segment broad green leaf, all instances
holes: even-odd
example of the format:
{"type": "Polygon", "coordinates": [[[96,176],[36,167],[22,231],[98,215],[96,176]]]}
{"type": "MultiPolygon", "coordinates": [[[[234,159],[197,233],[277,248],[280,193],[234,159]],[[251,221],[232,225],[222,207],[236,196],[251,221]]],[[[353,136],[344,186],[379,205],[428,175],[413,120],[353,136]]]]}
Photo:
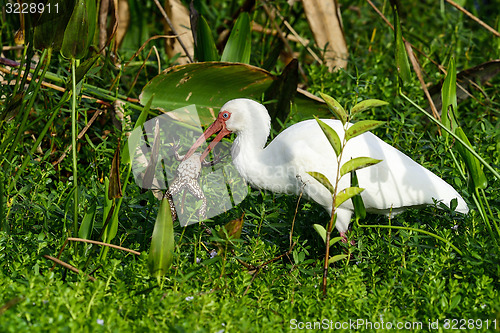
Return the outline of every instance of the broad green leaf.
{"type": "Polygon", "coordinates": [[[380,106],[388,105],[390,103],[381,100],[373,99],[369,99],[360,102],[357,104],[352,108],[350,114],[352,118],[355,114],[356,114],[364,111],[368,109],[380,106]]]}
{"type": "MultiPolygon", "coordinates": [[[[203,62],[177,66],[168,69],[151,80],[144,88],[140,96],[140,100],[143,105],[155,94],[155,98],[151,107],[163,109],[165,112],[195,104],[200,118],[201,124],[206,125],[213,122],[221,106],[229,100],[239,98],[247,98],[259,100],[266,91],[277,78],[269,72],[257,67],[244,64],[221,62],[203,62]]],[[[312,118],[313,115],[324,116],[331,115],[324,103],[319,102],[317,97],[298,91],[291,111],[302,119],[312,118]]],[[[181,118],[180,121],[195,125],[190,118],[181,118]]]]}
{"type": "MultiPolygon", "coordinates": [[[[487,179],[483,171],[480,163],[478,159],[471,154],[462,144],[456,142],[456,147],[465,163],[467,167],[469,174],[470,179],[472,180],[472,184],[475,189],[485,189],[487,186],[487,179]]],[[[458,137],[466,143],[470,147],[472,147],[467,137],[463,131],[461,127],[457,127],[455,133],[458,137]]]]}
{"type": "Polygon", "coordinates": [[[335,238],[331,238],[330,241],[330,246],[334,245],[335,243],[339,243],[338,242],[343,240],[345,238],[341,237],[333,237],[335,238]]]}
{"type": "Polygon", "coordinates": [[[346,140],[347,141],[348,141],[353,138],[366,132],[374,129],[380,126],[385,123],[382,121],[368,120],[364,120],[353,124],[353,125],[348,128],[345,134],[346,140]]]}
{"type": "Polygon", "coordinates": [[[341,120],[342,124],[344,124],[347,122],[348,116],[344,108],[332,97],[322,93],[320,93],[321,98],[325,101],[329,108],[339,120],[341,120]]]}
{"type": "Polygon", "coordinates": [[[354,196],[360,193],[364,190],[363,188],[355,187],[350,187],[341,191],[336,195],[335,200],[335,207],[339,207],[340,205],[354,196]]]}
{"type": "MultiPolygon", "coordinates": [[[[318,224],[314,224],[313,227],[319,235],[323,240],[324,243],[326,243],[326,237],[327,233],[325,228],[322,226],[318,224]]],[[[344,238],[341,237],[330,238],[330,246],[331,246],[340,241],[344,238]]]]}
{"type": "MultiPolygon", "coordinates": [[[[217,114],[219,108],[229,100],[239,98],[248,98],[258,100],[270,85],[277,78],[268,72],[253,66],[242,64],[215,62],[205,62],[176,66],[168,69],[151,80],[143,89],[140,99],[143,104],[154,94],[155,98],[151,107],[160,108],[166,112],[190,105],[195,104],[202,124],[211,123],[217,114]]],[[[188,123],[190,119],[180,119],[188,123]]]]}
{"type": "MultiPolygon", "coordinates": [[[[112,241],[115,237],[117,235],[118,227],[118,214],[113,211],[115,210],[113,210],[109,213],[113,215],[111,216],[107,226],[104,231],[103,236],[103,242],[107,242],[108,243],[112,241]]],[[[101,257],[103,260],[106,256],[106,254],[109,249],[108,246],[101,251],[101,257]]]]}
{"type": "Polygon", "coordinates": [[[219,57],[215,42],[210,28],[203,16],[199,16],[197,24],[196,42],[195,53],[196,57],[200,62],[205,61],[218,61],[219,57]]]}
{"type": "MultiPolygon", "coordinates": [[[[352,197],[351,200],[353,204],[355,214],[355,218],[357,222],[358,221],[365,218],[366,216],[366,210],[364,204],[364,203],[360,194],[359,194],[352,197]]],[[[356,171],[354,171],[350,173],[351,178],[351,186],[355,187],[359,187],[359,184],[357,176],[356,171]]]]}
{"type": "Polygon", "coordinates": [[[314,178],[329,190],[332,194],[333,196],[334,190],[334,189],[332,185],[326,176],[318,172],[306,172],[314,178]]]}
{"type": "Polygon", "coordinates": [[[317,224],[313,224],[313,227],[319,235],[323,240],[324,243],[326,243],[326,237],[327,233],[325,228],[321,225],[317,224]]]}
{"type": "MultiPolygon", "coordinates": [[[[137,147],[139,141],[141,137],[136,135],[131,135],[127,140],[122,151],[122,164],[129,164],[131,160],[129,150],[129,146],[133,147],[137,147]]],[[[134,130],[138,127],[143,125],[147,118],[148,113],[150,109],[154,96],[153,94],[147,102],[140,114],[134,126],[134,130]]]]}
{"type": "Polygon", "coordinates": [[[344,259],[348,257],[348,255],[342,254],[338,254],[340,255],[336,255],[329,258],[328,263],[331,264],[337,261],[344,259]]]}
{"type": "Polygon", "coordinates": [[[97,16],[96,7],[96,0],[76,0],[76,2],[72,14],[66,27],[60,52],[63,57],[70,59],[70,58],[79,59],[85,57],[92,42],[94,36],[97,16]]]}
{"type": "Polygon", "coordinates": [[[458,294],[454,296],[453,296],[450,302],[450,308],[448,309],[452,310],[457,307],[461,300],[461,296],[462,295],[458,294]]]}
{"type": "Polygon", "coordinates": [[[251,48],[251,22],[249,14],[246,12],[242,12],[235,23],[225,47],[220,61],[229,62],[236,62],[249,64],[250,60],[251,48]]]}
{"type": "Polygon", "coordinates": [[[51,48],[55,51],[59,51],[62,44],[65,30],[73,11],[75,0],[67,0],[63,1],[57,0],[48,0],[45,4],[46,8],[35,25],[34,32],[34,44],[37,49],[51,48]],[[54,8],[58,8],[60,10],[54,10],[54,8]],[[48,10],[49,7],[53,10],[48,10]]]}
{"type": "Polygon", "coordinates": [[[410,80],[410,67],[407,53],[403,39],[402,34],[400,22],[396,7],[393,8],[394,16],[395,42],[395,58],[398,74],[400,79],[403,84],[410,80]]]}
{"type": "Polygon", "coordinates": [[[339,137],[335,130],[325,123],[316,117],[315,118],[316,120],[323,132],[326,136],[331,145],[335,152],[336,156],[339,156],[340,153],[342,148],[341,142],[339,137]]]}
{"type": "Polygon", "coordinates": [[[151,275],[156,276],[159,282],[160,277],[166,275],[173,261],[175,241],[174,237],[173,224],[170,207],[168,199],[163,199],[161,202],[154,228],[151,241],[150,251],[148,255],[148,264],[151,275]]]}
{"type": "MultiPolygon", "coordinates": [[[[448,66],[448,71],[444,82],[441,91],[442,103],[441,120],[444,126],[449,129],[454,133],[458,125],[456,119],[457,102],[456,87],[456,73],[455,62],[453,57],[451,57],[448,66]]],[[[443,131],[443,135],[446,140],[449,136],[446,131],[443,131]]]]}
{"type": "Polygon", "coordinates": [[[383,160],[380,160],[368,157],[358,157],[350,160],[343,164],[340,170],[340,175],[341,177],[350,172],[367,167],[373,165],[374,165],[382,161],[383,160]]]}
{"type": "Polygon", "coordinates": [[[94,203],[86,212],[79,229],[78,236],[80,238],[85,239],[89,239],[91,235],[91,232],[93,227],[96,209],[96,204],[94,203]]]}

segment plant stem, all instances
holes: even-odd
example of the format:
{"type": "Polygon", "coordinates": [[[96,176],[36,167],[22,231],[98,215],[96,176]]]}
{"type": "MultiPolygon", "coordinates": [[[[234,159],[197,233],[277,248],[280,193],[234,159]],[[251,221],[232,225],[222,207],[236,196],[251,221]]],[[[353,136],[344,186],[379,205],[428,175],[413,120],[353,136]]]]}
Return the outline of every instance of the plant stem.
{"type": "Polygon", "coordinates": [[[396,226],[382,225],[363,225],[358,222],[357,221],[357,225],[358,227],[367,228],[377,228],[396,229],[412,231],[413,231],[426,234],[444,242],[450,245],[458,254],[462,256],[463,255],[462,251],[461,251],[449,241],[433,233],[423,230],[415,228],[409,227],[396,226]]]}
{"type": "Polygon", "coordinates": [[[485,202],[486,206],[488,210],[489,214],[492,218],[491,220],[495,227],[495,228],[500,238],[500,229],[496,221],[492,212],[486,196],[484,189],[480,189],[485,202]]]}
{"type": "Polygon", "coordinates": [[[335,204],[337,194],[338,186],[340,179],[340,165],[344,148],[346,144],[345,132],[347,128],[347,122],[344,126],[344,136],[339,155],[337,157],[337,171],[335,185],[334,189],[334,193],[332,197],[333,202],[332,203],[332,211],[330,220],[328,226],[326,236],[326,245],[324,266],[323,275],[323,296],[326,296],[327,292],[327,279],[329,263],[329,254],[331,233],[334,225],[336,205],[335,204]]]}
{"type": "Polygon", "coordinates": [[[74,198],[73,223],[73,233],[76,237],[78,234],[78,192],[77,169],[77,146],[76,142],[77,130],[76,107],[76,80],[75,75],[76,67],[75,65],[76,59],[72,58],[71,62],[72,80],[72,110],[71,114],[72,126],[72,148],[73,170],[74,198]]]}

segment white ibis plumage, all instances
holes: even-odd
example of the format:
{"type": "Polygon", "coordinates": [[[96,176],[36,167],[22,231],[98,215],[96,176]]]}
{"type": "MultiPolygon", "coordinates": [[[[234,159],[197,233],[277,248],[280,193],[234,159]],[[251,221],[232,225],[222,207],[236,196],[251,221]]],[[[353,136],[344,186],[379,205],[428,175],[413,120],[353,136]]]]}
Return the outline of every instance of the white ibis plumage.
{"type": "MultiPolygon", "coordinates": [[[[298,194],[302,191],[304,196],[320,204],[331,214],[332,208],[332,196],[326,188],[307,173],[308,170],[323,173],[333,184],[337,174],[337,158],[331,145],[315,120],[308,120],[297,123],[284,130],[264,148],[270,132],[270,117],[265,107],[259,103],[248,99],[236,99],[228,102],[222,107],[215,121],[194,144],[186,155],[188,157],[213,134],[219,133],[202,155],[203,160],[210,150],[226,135],[232,133],[236,134],[231,151],[233,163],[243,178],[255,188],[290,194],[298,194]]],[[[440,178],[370,132],[367,132],[348,141],[343,154],[341,165],[352,158],[365,156],[383,160],[380,163],[357,171],[359,186],[366,189],[361,193],[367,212],[381,214],[396,214],[407,208],[433,204],[435,199],[449,206],[452,199],[458,199],[457,212],[468,213],[467,204],[454,188],[440,178]]],[[[348,200],[337,209],[336,228],[344,238],[348,228],[353,210],[352,201],[348,200]]],[[[322,120],[334,129],[342,141],[344,134],[343,125],[339,120],[326,119],[322,120]]],[[[350,179],[348,173],[339,181],[339,190],[350,186],[350,179]]]]}

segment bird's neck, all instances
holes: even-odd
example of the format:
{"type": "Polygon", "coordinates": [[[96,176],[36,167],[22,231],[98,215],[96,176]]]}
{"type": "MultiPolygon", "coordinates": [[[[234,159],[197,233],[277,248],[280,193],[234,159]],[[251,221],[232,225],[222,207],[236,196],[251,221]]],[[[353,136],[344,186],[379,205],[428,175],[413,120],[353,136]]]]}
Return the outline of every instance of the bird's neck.
{"type": "Polygon", "coordinates": [[[287,192],[287,187],[288,171],[280,159],[275,156],[276,152],[276,147],[268,147],[264,148],[265,140],[256,141],[246,137],[238,136],[233,144],[232,149],[233,164],[244,179],[252,186],[256,188],[265,189],[276,192],[287,192]]]}
{"type": "Polygon", "coordinates": [[[233,162],[242,177],[251,183],[252,183],[252,179],[255,179],[255,174],[269,167],[266,163],[265,160],[266,151],[264,147],[266,138],[252,136],[245,133],[240,133],[236,138],[232,146],[232,156],[233,162]]]}
{"type": "Polygon", "coordinates": [[[267,135],[265,138],[253,136],[248,133],[243,132],[238,134],[232,146],[232,151],[231,151],[233,160],[236,164],[237,161],[244,164],[252,164],[260,162],[263,156],[264,151],[264,147],[267,137],[267,135]]]}

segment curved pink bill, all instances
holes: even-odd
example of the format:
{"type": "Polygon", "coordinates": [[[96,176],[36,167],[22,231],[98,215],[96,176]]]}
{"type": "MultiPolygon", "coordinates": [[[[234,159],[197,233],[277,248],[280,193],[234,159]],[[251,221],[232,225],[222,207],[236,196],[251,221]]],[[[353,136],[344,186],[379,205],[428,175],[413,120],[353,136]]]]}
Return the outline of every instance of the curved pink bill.
{"type": "Polygon", "coordinates": [[[203,161],[208,154],[223,137],[231,133],[230,131],[226,129],[225,123],[223,119],[219,116],[196,141],[186,154],[183,160],[185,160],[191,156],[197,149],[199,147],[213,135],[213,134],[218,132],[216,137],[205,150],[200,158],[203,161]]]}

